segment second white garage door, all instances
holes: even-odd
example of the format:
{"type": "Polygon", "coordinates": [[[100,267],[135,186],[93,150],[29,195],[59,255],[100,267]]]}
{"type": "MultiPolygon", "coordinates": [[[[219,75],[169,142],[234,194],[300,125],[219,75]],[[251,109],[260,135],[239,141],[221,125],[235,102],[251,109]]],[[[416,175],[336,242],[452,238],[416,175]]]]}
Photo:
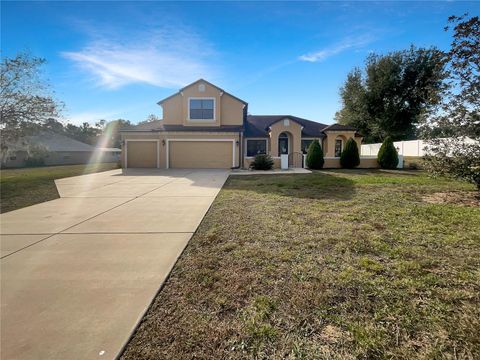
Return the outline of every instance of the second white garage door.
{"type": "Polygon", "coordinates": [[[175,141],[169,140],[169,168],[220,168],[225,169],[233,167],[233,146],[234,142],[230,141],[175,141]]]}

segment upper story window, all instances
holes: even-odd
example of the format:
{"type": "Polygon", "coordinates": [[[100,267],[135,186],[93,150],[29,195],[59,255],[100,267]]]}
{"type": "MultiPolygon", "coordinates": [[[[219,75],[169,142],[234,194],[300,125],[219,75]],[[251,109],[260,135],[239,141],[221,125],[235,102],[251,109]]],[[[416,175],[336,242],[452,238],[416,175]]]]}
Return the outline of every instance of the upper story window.
{"type": "Polygon", "coordinates": [[[189,120],[215,120],[215,100],[212,98],[189,98],[189,120]]]}

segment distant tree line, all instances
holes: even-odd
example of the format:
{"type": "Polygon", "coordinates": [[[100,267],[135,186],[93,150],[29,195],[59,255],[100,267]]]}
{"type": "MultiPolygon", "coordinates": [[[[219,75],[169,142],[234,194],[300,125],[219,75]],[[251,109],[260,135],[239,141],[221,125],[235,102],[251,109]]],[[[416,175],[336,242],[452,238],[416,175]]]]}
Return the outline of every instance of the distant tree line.
{"type": "Polygon", "coordinates": [[[93,125],[87,122],[85,122],[78,126],[67,122],[63,122],[53,118],[48,118],[42,126],[40,130],[43,130],[64,135],[77,140],[94,146],[99,145],[103,147],[113,147],[117,148],[121,147],[121,140],[119,130],[124,127],[130,126],[131,124],[130,120],[119,119],[110,121],[102,120],[98,121],[93,125]]]}

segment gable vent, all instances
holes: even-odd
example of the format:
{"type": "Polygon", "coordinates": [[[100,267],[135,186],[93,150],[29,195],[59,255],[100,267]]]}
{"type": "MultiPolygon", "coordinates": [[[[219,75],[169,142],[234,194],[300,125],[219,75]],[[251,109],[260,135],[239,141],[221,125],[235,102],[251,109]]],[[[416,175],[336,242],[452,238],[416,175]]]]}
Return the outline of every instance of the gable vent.
{"type": "Polygon", "coordinates": [[[200,84],[198,87],[199,92],[205,92],[205,86],[204,84],[200,84]]]}

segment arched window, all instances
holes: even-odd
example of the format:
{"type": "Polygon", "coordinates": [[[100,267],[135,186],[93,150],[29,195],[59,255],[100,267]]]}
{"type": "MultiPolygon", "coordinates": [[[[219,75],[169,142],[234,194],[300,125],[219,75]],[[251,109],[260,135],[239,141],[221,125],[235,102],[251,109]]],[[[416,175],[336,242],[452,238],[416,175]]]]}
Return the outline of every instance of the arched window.
{"type": "Polygon", "coordinates": [[[337,138],[335,141],[335,157],[340,157],[343,147],[343,142],[341,138],[337,138]]]}
{"type": "Polygon", "coordinates": [[[287,133],[283,132],[279,135],[278,142],[278,151],[279,155],[285,154],[289,154],[289,138],[287,133]]]}

